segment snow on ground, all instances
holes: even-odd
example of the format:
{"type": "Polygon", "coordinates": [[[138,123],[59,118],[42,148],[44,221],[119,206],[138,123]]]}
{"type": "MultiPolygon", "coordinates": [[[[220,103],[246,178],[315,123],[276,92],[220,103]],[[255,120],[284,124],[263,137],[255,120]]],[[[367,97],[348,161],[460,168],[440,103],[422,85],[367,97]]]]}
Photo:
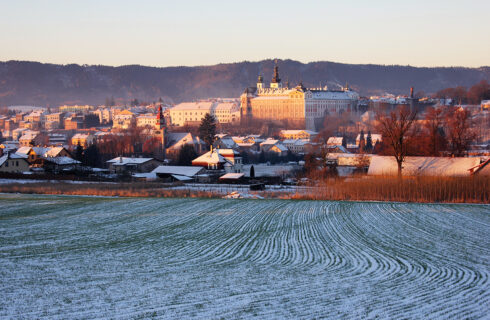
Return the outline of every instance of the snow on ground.
{"type": "Polygon", "coordinates": [[[490,266],[490,205],[443,205],[315,201],[194,199],[97,198],[14,194],[0,197],[0,318],[28,318],[71,319],[76,318],[255,319],[308,319],[319,318],[354,319],[488,319],[490,300],[489,286],[490,266]]]}

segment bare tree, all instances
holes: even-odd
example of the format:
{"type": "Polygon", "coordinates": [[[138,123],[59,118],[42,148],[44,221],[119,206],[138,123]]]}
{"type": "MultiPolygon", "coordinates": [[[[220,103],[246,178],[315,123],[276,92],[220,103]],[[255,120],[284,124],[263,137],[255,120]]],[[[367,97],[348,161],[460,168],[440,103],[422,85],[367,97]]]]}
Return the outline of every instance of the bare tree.
{"type": "Polygon", "coordinates": [[[384,140],[387,141],[391,148],[398,165],[398,176],[401,180],[402,174],[402,166],[408,151],[409,141],[408,139],[413,128],[417,113],[416,111],[412,111],[406,106],[401,106],[387,115],[381,112],[377,112],[376,117],[377,124],[376,125],[377,129],[382,135],[384,140]]]}
{"type": "Polygon", "coordinates": [[[443,128],[444,124],[444,112],[443,108],[439,107],[439,108],[428,107],[426,113],[424,124],[425,129],[427,134],[424,139],[423,138],[421,142],[425,145],[422,147],[426,150],[426,154],[433,156],[439,156],[441,151],[446,147],[446,141],[443,128]],[[427,143],[423,143],[425,139],[427,143]]]}
{"type": "Polygon", "coordinates": [[[454,107],[447,112],[446,117],[446,126],[448,133],[448,137],[451,155],[456,156],[464,156],[464,155],[472,141],[476,138],[476,134],[472,127],[473,122],[471,118],[471,113],[467,110],[462,108],[454,107]]]}

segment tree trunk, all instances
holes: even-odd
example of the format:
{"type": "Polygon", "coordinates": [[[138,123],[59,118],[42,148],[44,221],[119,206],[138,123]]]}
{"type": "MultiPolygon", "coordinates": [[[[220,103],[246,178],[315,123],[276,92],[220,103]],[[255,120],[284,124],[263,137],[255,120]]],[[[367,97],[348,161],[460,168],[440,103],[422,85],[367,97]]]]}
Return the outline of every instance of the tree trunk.
{"type": "Polygon", "coordinates": [[[402,178],[402,161],[397,161],[398,167],[398,179],[401,180],[402,178]]]}

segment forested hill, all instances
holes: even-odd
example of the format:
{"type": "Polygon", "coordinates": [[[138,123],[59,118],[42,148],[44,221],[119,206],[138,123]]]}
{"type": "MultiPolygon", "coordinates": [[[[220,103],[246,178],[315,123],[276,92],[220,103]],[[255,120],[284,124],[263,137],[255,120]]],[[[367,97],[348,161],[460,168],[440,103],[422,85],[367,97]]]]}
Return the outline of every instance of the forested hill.
{"type": "MultiPolygon", "coordinates": [[[[67,65],[45,64],[34,62],[16,61],[0,62],[0,106],[11,105],[33,105],[56,106],[63,104],[103,104],[106,98],[113,96],[117,102],[126,102],[135,98],[145,101],[156,101],[159,97],[175,102],[212,97],[238,97],[246,87],[255,85],[258,73],[262,74],[266,82],[271,80],[274,63],[271,59],[258,62],[244,62],[192,67],[170,67],[160,68],[135,65],[115,67],[107,66],[67,65]]],[[[301,81],[308,87],[328,86],[334,88],[347,82],[362,95],[382,94],[386,92],[395,94],[408,93],[410,86],[414,86],[416,91],[431,93],[441,89],[460,85],[468,87],[482,80],[490,81],[490,67],[472,68],[451,67],[423,68],[407,66],[359,65],[328,62],[314,62],[306,64],[291,60],[278,60],[280,75],[284,84],[289,80],[291,87],[301,81]]]]}

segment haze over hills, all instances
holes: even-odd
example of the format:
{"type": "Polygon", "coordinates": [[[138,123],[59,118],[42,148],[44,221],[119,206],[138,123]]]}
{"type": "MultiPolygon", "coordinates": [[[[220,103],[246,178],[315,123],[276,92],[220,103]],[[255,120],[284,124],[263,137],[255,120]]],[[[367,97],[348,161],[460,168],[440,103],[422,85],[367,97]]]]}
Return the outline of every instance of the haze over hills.
{"type": "MultiPolygon", "coordinates": [[[[116,67],[95,65],[68,65],[46,64],[36,62],[16,61],[0,62],[0,105],[32,105],[55,106],[66,104],[103,104],[106,98],[113,96],[119,102],[126,102],[135,98],[146,101],[154,101],[161,97],[170,102],[178,102],[211,97],[238,97],[246,87],[255,85],[258,74],[263,74],[266,84],[271,80],[274,60],[264,60],[257,62],[244,62],[207,66],[185,67],[167,67],[161,68],[133,65],[116,67]]],[[[424,67],[344,64],[325,61],[306,63],[290,60],[279,60],[278,63],[283,84],[289,81],[291,86],[296,86],[300,80],[307,87],[329,86],[333,90],[347,83],[362,95],[382,94],[386,92],[396,94],[408,93],[410,86],[414,86],[416,91],[431,93],[444,88],[458,86],[471,86],[482,80],[490,81],[490,67],[471,68],[455,67],[424,67]]]]}

